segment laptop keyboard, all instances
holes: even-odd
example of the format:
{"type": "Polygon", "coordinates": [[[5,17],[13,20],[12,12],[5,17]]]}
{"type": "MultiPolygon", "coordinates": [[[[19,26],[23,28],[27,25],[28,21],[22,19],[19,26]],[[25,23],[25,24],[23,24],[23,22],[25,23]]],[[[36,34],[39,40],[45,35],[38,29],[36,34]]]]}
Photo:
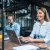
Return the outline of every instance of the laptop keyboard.
{"type": "MultiPolygon", "coordinates": [[[[22,45],[32,44],[32,42],[25,43],[25,42],[20,41],[22,45]]],[[[34,43],[34,42],[33,41],[33,43],[34,43]]]]}

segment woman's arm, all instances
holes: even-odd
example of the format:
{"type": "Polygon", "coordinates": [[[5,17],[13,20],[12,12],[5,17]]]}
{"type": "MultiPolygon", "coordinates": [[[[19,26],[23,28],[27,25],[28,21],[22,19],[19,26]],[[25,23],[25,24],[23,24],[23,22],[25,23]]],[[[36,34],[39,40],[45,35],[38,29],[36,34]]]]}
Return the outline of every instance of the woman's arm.
{"type": "Polygon", "coordinates": [[[33,42],[44,42],[44,40],[42,39],[33,39],[33,42]]]}
{"type": "Polygon", "coordinates": [[[44,42],[44,40],[42,39],[34,39],[30,37],[28,37],[25,41],[25,43],[30,42],[44,42]]]}

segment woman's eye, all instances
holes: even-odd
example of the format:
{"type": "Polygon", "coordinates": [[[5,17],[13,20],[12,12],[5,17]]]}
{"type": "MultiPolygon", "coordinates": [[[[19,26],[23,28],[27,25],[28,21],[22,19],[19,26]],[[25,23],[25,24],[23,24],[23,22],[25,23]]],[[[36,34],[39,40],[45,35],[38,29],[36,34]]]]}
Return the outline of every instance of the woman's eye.
{"type": "Polygon", "coordinates": [[[41,12],[38,13],[41,14],[41,12]]]}

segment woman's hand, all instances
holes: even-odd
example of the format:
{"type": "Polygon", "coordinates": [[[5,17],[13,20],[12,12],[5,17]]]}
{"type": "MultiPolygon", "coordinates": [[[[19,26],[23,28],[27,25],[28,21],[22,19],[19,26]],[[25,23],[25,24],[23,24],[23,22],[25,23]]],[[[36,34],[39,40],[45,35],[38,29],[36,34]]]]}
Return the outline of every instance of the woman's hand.
{"type": "Polygon", "coordinates": [[[27,37],[26,41],[25,42],[25,43],[30,42],[34,42],[34,39],[30,37],[27,37]]]}
{"type": "Polygon", "coordinates": [[[20,36],[19,39],[20,40],[23,42],[27,43],[28,42],[33,42],[34,40],[30,37],[26,37],[20,36]]]}
{"type": "Polygon", "coordinates": [[[21,40],[23,42],[25,42],[27,39],[27,37],[20,36],[19,38],[18,36],[19,40],[21,40]]]}
{"type": "Polygon", "coordinates": [[[19,36],[18,38],[20,41],[23,37],[24,36],[19,36]]]}

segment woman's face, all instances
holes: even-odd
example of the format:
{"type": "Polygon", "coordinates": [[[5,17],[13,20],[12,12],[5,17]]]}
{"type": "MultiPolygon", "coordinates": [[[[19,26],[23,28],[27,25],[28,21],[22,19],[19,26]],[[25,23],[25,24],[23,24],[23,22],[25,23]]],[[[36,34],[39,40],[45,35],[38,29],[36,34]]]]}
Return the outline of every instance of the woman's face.
{"type": "Polygon", "coordinates": [[[37,12],[37,16],[38,20],[43,20],[44,18],[44,12],[39,9],[37,12]]]}

